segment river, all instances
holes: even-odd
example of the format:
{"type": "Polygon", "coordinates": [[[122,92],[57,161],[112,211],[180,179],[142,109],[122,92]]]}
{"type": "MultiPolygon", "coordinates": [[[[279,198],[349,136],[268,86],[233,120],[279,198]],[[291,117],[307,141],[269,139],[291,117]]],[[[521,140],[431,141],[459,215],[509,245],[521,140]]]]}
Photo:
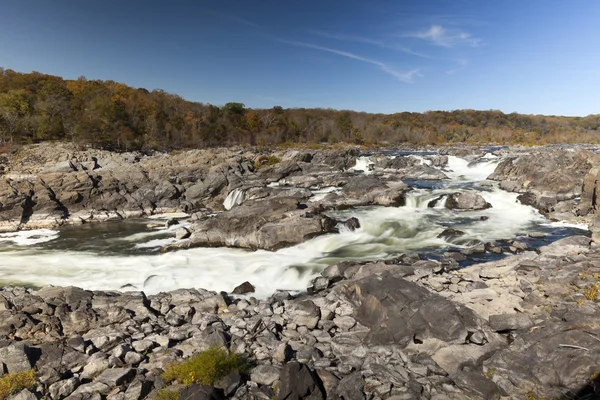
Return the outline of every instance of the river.
{"type": "MultiPolygon", "coordinates": [[[[265,297],[279,289],[298,291],[305,290],[311,279],[325,267],[341,260],[359,260],[394,259],[405,253],[418,253],[424,258],[440,259],[449,249],[459,250],[475,243],[514,239],[525,242],[533,248],[570,235],[589,233],[582,227],[547,221],[535,208],[518,203],[516,194],[500,190],[496,183],[485,180],[494,170],[500,159],[489,153],[476,164],[450,155],[448,165],[443,170],[450,179],[442,181],[409,181],[416,189],[407,194],[406,205],[401,207],[363,207],[331,214],[337,217],[357,217],[361,225],[360,229],[321,236],[295,246],[274,252],[221,248],[198,248],[161,254],[160,247],[174,242],[174,230],[182,225],[166,228],[161,218],[71,226],[56,230],[37,230],[0,234],[0,285],[19,285],[37,287],[48,285],[65,286],[71,285],[93,290],[142,290],[148,294],[185,287],[198,287],[218,291],[229,291],[246,280],[256,285],[256,297],[265,297]],[[455,211],[444,208],[446,194],[466,189],[477,190],[493,207],[479,211],[455,211]],[[464,235],[447,241],[437,236],[448,227],[464,231],[464,235]],[[543,233],[545,237],[530,238],[527,233],[543,233]],[[434,207],[428,207],[429,202],[438,199],[434,207]]],[[[467,258],[462,265],[506,256],[487,253],[467,258]]],[[[370,159],[362,156],[354,169],[369,172],[370,159]]],[[[316,199],[337,188],[318,188],[313,191],[316,199]]],[[[238,192],[235,199],[228,199],[228,207],[243,199],[238,192]]]]}

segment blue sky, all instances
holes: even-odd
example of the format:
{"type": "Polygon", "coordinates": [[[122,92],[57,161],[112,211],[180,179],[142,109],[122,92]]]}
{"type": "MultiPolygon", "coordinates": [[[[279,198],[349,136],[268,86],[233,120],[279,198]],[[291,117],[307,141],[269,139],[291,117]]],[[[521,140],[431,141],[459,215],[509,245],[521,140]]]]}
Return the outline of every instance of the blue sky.
{"type": "Polygon", "coordinates": [[[0,66],[24,72],[35,70],[68,78],[109,79],[148,89],[161,88],[190,100],[220,105],[230,101],[240,101],[251,107],[319,107],[389,113],[404,111],[471,109],[499,109],[505,112],[564,115],[583,115],[600,113],[600,2],[596,0],[561,1],[555,0],[514,0],[492,1],[476,0],[431,1],[301,0],[157,1],[3,0],[0,15],[0,66]]]}

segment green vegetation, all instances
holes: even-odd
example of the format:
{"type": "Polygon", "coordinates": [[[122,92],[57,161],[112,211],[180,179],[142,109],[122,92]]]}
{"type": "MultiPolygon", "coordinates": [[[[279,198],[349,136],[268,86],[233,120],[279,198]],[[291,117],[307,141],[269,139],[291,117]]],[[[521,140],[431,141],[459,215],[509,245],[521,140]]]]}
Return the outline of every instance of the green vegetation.
{"type": "Polygon", "coordinates": [[[0,400],[5,400],[10,396],[16,394],[25,389],[32,389],[36,382],[36,375],[34,370],[29,370],[27,371],[11,373],[5,375],[0,378],[0,400]]]}
{"type": "Polygon", "coordinates": [[[240,355],[235,353],[231,353],[219,347],[212,347],[207,350],[200,353],[184,361],[171,364],[165,370],[162,376],[164,380],[168,382],[177,381],[187,386],[195,383],[203,385],[214,385],[222,378],[232,372],[247,373],[247,364],[245,359],[240,355]]]}
{"type": "Polygon", "coordinates": [[[268,156],[264,155],[258,156],[255,162],[255,168],[258,169],[265,166],[269,166],[278,164],[281,160],[277,157],[273,155],[268,156]]]}
{"type": "Polygon", "coordinates": [[[239,145],[278,146],[309,146],[320,143],[339,144],[377,145],[466,143],[471,144],[495,143],[500,144],[540,144],[573,142],[600,143],[600,114],[583,117],[567,117],[509,114],[494,110],[485,111],[465,110],[416,113],[404,112],[388,115],[326,109],[285,109],[279,106],[268,109],[253,110],[238,102],[230,102],[221,107],[213,105],[187,101],[180,97],[160,90],[137,89],[112,81],[91,80],[81,77],[76,80],[67,80],[38,72],[22,73],[0,67],[0,147],[51,140],[70,141],[77,144],[122,151],[135,150],[150,151],[239,145]]]}

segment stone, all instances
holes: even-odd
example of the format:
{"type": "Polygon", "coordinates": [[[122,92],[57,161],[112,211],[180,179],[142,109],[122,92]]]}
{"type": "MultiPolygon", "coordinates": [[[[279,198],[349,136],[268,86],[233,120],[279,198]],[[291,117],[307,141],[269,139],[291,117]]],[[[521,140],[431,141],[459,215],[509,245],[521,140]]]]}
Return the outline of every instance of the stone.
{"type": "Polygon", "coordinates": [[[237,372],[232,372],[227,375],[219,380],[215,385],[216,388],[223,390],[224,396],[229,396],[233,395],[236,391],[242,384],[244,382],[242,376],[237,372]]]}
{"type": "Polygon", "coordinates": [[[286,343],[282,343],[276,348],[273,354],[273,359],[283,364],[284,364],[292,358],[294,353],[293,349],[286,343]]]}
{"type": "Polygon", "coordinates": [[[317,325],[321,315],[320,310],[311,300],[303,300],[305,301],[295,302],[285,306],[287,311],[288,311],[290,320],[297,324],[301,326],[305,326],[309,329],[314,329],[317,325]]]}
{"type": "Polygon", "coordinates": [[[533,322],[529,316],[524,314],[500,314],[496,315],[490,315],[489,320],[490,328],[498,332],[509,331],[514,330],[525,329],[533,326],[533,322]]]}
{"type": "Polygon", "coordinates": [[[179,398],[181,400],[225,400],[225,396],[223,395],[222,391],[214,387],[194,384],[184,388],[180,391],[179,398]]]}
{"type": "Polygon", "coordinates": [[[363,378],[359,372],[354,372],[341,380],[338,385],[336,390],[336,394],[341,398],[345,400],[365,400],[366,396],[364,390],[364,383],[363,378]]]}
{"type": "Polygon", "coordinates": [[[458,192],[450,195],[448,197],[445,204],[445,207],[452,210],[482,210],[487,209],[492,207],[491,203],[486,202],[484,198],[480,195],[474,192],[458,192]]]}
{"type": "Polygon", "coordinates": [[[481,373],[468,371],[462,371],[452,376],[452,378],[458,387],[466,392],[474,395],[480,398],[488,400],[496,400],[500,399],[500,390],[492,381],[484,377],[481,373]]]}
{"type": "Polygon", "coordinates": [[[48,390],[52,399],[60,399],[64,398],[68,396],[76,389],[79,384],[79,378],[73,377],[68,379],[57,382],[51,385],[48,390]]]}
{"type": "Polygon", "coordinates": [[[131,365],[134,366],[140,363],[144,358],[145,357],[140,354],[132,351],[130,351],[125,354],[124,360],[127,365],[131,365]]]}
{"type": "Polygon", "coordinates": [[[334,317],[333,322],[336,326],[342,330],[347,331],[348,331],[356,325],[356,321],[353,317],[349,316],[340,316],[335,318],[334,317]]]}
{"type": "Polygon", "coordinates": [[[90,357],[81,374],[81,379],[92,379],[100,374],[109,367],[109,362],[106,356],[102,353],[95,353],[90,357]]]}
{"type": "Polygon", "coordinates": [[[324,400],[326,396],[318,375],[309,369],[306,365],[296,362],[291,362],[284,365],[279,378],[279,382],[277,394],[277,400],[292,400],[296,399],[319,400],[324,400]]]}
{"type": "Polygon", "coordinates": [[[191,235],[191,233],[187,228],[183,227],[178,229],[175,232],[175,239],[180,240],[186,239],[190,237],[191,235]]]}
{"type": "Polygon", "coordinates": [[[266,385],[270,386],[278,379],[281,371],[281,367],[273,365],[260,365],[252,369],[250,376],[251,380],[252,381],[262,385],[266,385]]]}
{"type": "Polygon", "coordinates": [[[252,284],[247,281],[233,289],[232,294],[240,295],[249,293],[253,293],[255,292],[255,288],[252,284]]]}
{"type": "Polygon", "coordinates": [[[0,363],[3,363],[8,373],[26,371],[32,369],[32,363],[30,359],[30,355],[33,351],[28,345],[17,343],[1,348],[0,349],[0,363]]]}
{"type": "Polygon", "coordinates": [[[121,386],[122,385],[128,383],[135,377],[136,373],[135,369],[129,368],[111,368],[103,371],[93,382],[98,382],[103,383],[111,387],[121,386]]]}
{"type": "Polygon", "coordinates": [[[11,400],[37,400],[37,396],[29,390],[25,389],[26,390],[23,390],[17,394],[8,398],[11,400]]]}
{"type": "Polygon", "coordinates": [[[152,390],[153,384],[152,382],[145,380],[141,380],[136,378],[132,383],[130,383],[127,389],[124,394],[124,400],[140,400],[145,399],[152,390]]]}

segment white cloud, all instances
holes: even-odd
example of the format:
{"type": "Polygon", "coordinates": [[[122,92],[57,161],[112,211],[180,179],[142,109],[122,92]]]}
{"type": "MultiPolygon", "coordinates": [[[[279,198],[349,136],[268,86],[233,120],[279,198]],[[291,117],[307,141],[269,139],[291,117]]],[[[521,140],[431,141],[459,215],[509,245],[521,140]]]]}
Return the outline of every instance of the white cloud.
{"type": "Polygon", "coordinates": [[[361,36],[340,34],[331,33],[318,30],[308,30],[312,34],[327,38],[342,41],[348,41],[360,43],[369,44],[383,48],[402,52],[419,57],[424,58],[432,58],[431,56],[415,51],[407,47],[395,44],[390,44],[386,42],[365,37],[361,36]]]}
{"type": "Polygon", "coordinates": [[[474,47],[481,46],[483,43],[481,39],[473,37],[471,34],[453,29],[449,30],[439,25],[432,25],[428,30],[406,34],[403,36],[417,38],[429,41],[438,46],[447,47],[451,47],[459,45],[465,45],[474,47]]]}
{"type": "Polygon", "coordinates": [[[280,40],[283,43],[327,52],[348,58],[371,64],[376,66],[386,73],[406,83],[412,83],[415,76],[420,76],[419,69],[415,69],[403,72],[394,69],[382,62],[364,57],[359,55],[341,50],[326,47],[303,42],[280,40]]]}

